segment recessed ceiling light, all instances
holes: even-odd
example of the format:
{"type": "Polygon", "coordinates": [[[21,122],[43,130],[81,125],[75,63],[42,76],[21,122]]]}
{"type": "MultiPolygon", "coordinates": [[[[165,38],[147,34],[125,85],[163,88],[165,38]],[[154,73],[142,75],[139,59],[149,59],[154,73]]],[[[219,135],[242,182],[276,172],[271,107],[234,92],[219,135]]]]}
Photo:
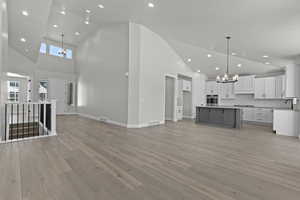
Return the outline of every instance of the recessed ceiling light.
{"type": "Polygon", "coordinates": [[[242,64],[238,64],[237,67],[242,67],[242,64]]]}
{"type": "Polygon", "coordinates": [[[218,67],[216,67],[217,72],[219,70],[221,69],[218,67]]]}
{"type": "Polygon", "coordinates": [[[86,13],[91,13],[91,10],[87,9],[86,8],[86,13]]]}
{"type": "Polygon", "coordinates": [[[54,24],[53,26],[54,28],[58,28],[58,25],[54,24]]]}
{"type": "Polygon", "coordinates": [[[75,35],[78,36],[81,34],[79,32],[75,32],[75,35]]]}
{"type": "Polygon", "coordinates": [[[154,3],[150,2],[148,3],[148,7],[153,8],[155,7],[154,3]]]}
{"type": "Polygon", "coordinates": [[[270,65],[270,62],[265,62],[266,65],[270,65]]]}
{"type": "Polygon", "coordinates": [[[232,56],[234,56],[238,54],[234,52],[233,53],[232,51],[232,56]]]}
{"type": "Polygon", "coordinates": [[[27,16],[29,15],[28,11],[24,10],[22,11],[22,15],[27,16]]]}
{"type": "Polygon", "coordinates": [[[190,62],[193,60],[190,58],[188,58],[187,61],[190,62]]]}
{"type": "Polygon", "coordinates": [[[198,73],[202,72],[200,71],[202,70],[197,70],[198,73]]]}
{"type": "Polygon", "coordinates": [[[63,15],[66,15],[66,11],[64,10],[63,9],[60,13],[63,15]]]}
{"type": "Polygon", "coordinates": [[[103,9],[104,7],[104,5],[100,4],[99,3],[98,8],[99,8],[103,9]]]}
{"type": "Polygon", "coordinates": [[[25,38],[21,38],[20,41],[22,42],[26,42],[26,39],[25,38]]]}
{"type": "Polygon", "coordinates": [[[264,55],[261,57],[265,58],[269,58],[269,56],[268,55],[264,55]]]}
{"type": "Polygon", "coordinates": [[[25,49],[25,52],[29,52],[29,50],[27,49],[25,49]]]}
{"type": "Polygon", "coordinates": [[[89,21],[87,20],[83,22],[87,25],[89,24],[89,21]]]}
{"type": "Polygon", "coordinates": [[[207,57],[210,58],[213,56],[210,54],[208,54],[207,57]]]}

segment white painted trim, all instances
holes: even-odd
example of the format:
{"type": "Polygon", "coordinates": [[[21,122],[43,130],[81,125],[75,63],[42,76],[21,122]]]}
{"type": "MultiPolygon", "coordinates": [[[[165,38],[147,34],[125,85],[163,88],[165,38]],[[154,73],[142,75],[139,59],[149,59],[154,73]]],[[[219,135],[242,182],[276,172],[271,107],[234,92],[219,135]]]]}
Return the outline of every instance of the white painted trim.
{"type": "Polygon", "coordinates": [[[78,115],[78,113],[76,112],[71,112],[67,113],[57,113],[58,116],[62,115],[60,116],[69,115],[78,115]]]}
{"type": "Polygon", "coordinates": [[[127,128],[144,128],[148,127],[157,126],[165,124],[165,121],[161,121],[157,124],[153,124],[149,123],[151,122],[137,125],[127,125],[127,128]]]}
{"type": "Polygon", "coordinates": [[[151,122],[142,124],[127,124],[114,121],[107,119],[109,120],[103,121],[99,119],[99,118],[92,115],[87,114],[83,113],[78,113],[77,115],[81,116],[82,117],[90,119],[101,122],[109,124],[116,125],[121,127],[132,128],[143,128],[148,127],[157,126],[165,124],[165,121],[161,121],[157,123],[159,124],[151,124],[151,122]]]}
{"type": "Polygon", "coordinates": [[[127,124],[122,123],[107,119],[108,120],[103,121],[99,119],[99,118],[92,115],[82,113],[78,113],[79,116],[91,119],[97,121],[109,124],[118,125],[116,126],[126,127],[127,129],[127,124]]]}

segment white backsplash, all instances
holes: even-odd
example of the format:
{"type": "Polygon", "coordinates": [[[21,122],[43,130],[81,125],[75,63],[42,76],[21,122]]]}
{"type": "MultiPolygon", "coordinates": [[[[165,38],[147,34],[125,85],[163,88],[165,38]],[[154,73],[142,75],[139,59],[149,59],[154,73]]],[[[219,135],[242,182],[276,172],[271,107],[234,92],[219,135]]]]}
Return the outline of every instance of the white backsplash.
{"type": "Polygon", "coordinates": [[[254,95],[236,95],[236,97],[237,98],[228,100],[226,99],[220,99],[219,105],[228,105],[232,106],[233,105],[253,105],[259,107],[266,107],[285,108],[290,108],[291,103],[289,101],[286,105],[286,101],[284,100],[260,100],[254,99],[254,95]]]}

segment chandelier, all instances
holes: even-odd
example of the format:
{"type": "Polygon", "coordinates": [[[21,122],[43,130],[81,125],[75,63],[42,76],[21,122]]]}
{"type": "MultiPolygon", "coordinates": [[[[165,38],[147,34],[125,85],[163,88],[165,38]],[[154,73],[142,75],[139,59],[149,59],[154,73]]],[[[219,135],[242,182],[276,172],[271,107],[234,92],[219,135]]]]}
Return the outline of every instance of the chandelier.
{"type": "Polygon", "coordinates": [[[64,33],[62,33],[61,36],[62,40],[61,38],[61,48],[60,52],[57,53],[63,57],[66,57],[67,53],[67,51],[64,47],[64,33]]]}
{"type": "Polygon", "coordinates": [[[234,75],[230,75],[229,72],[229,62],[230,56],[229,51],[230,53],[229,48],[229,44],[231,37],[229,36],[226,37],[227,41],[227,69],[224,75],[221,77],[218,75],[216,78],[216,82],[219,83],[234,83],[238,81],[239,77],[239,75],[238,74],[234,75]]]}

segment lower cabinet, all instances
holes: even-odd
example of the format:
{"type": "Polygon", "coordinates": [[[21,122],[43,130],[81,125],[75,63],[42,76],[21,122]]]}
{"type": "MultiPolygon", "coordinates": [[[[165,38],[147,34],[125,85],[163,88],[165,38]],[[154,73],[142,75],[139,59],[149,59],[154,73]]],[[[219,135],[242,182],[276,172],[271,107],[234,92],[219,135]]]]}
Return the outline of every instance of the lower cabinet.
{"type": "Polygon", "coordinates": [[[197,107],[196,110],[196,122],[198,123],[202,123],[215,124],[221,126],[233,128],[241,128],[242,123],[241,122],[241,109],[227,108],[217,108],[201,107],[197,107]]]}
{"type": "Polygon", "coordinates": [[[273,109],[265,108],[243,108],[243,120],[246,121],[254,122],[265,123],[273,123],[273,109]]]}

